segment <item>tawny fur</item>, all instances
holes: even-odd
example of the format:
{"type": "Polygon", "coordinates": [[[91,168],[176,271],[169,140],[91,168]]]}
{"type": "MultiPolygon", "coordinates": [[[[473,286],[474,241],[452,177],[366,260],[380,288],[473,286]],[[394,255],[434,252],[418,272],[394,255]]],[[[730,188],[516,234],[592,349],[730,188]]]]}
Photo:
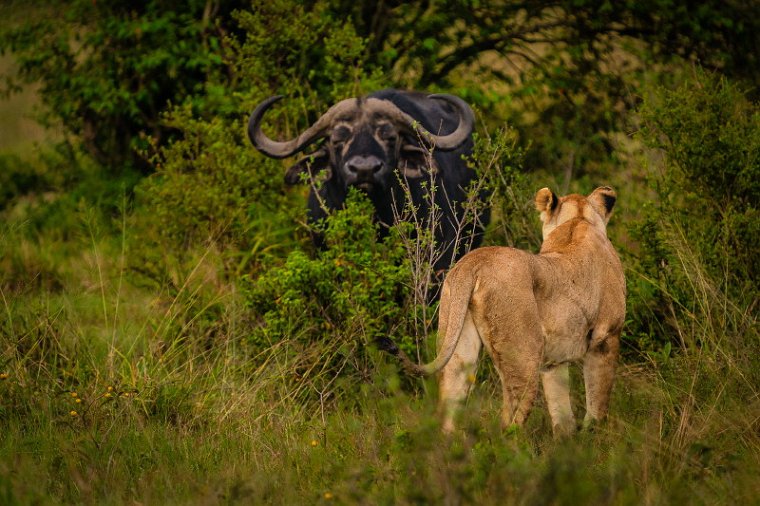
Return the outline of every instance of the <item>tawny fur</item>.
{"type": "Polygon", "coordinates": [[[444,431],[454,430],[454,416],[467,396],[473,381],[480,349],[484,345],[493,360],[501,380],[503,396],[501,419],[504,426],[524,423],[536,395],[540,376],[554,432],[557,436],[575,431],[575,420],[570,401],[568,363],[583,361],[586,398],[584,426],[607,415],[625,312],[625,282],[622,265],[606,234],[606,227],[617,195],[610,187],[599,187],[587,197],[575,194],[558,198],[546,187],[536,194],[536,207],[541,214],[544,240],[539,255],[507,247],[488,247],[475,250],[463,257],[449,273],[444,283],[440,306],[438,355],[433,362],[419,366],[401,354],[407,370],[419,374],[430,374],[440,370],[439,391],[444,431]]]}

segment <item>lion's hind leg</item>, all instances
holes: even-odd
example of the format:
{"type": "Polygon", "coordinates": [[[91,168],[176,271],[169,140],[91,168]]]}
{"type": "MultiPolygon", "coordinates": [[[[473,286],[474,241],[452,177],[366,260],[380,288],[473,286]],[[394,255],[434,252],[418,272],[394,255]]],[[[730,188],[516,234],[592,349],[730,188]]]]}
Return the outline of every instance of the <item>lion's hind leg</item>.
{"type": "Polygon", "coordinates": [[[584,358],[583,370],[586,394],[586,403],[587,409],[583,424],[585,428],[597,421],[603,420],[607,415],[612,387],[614,380],[615,370],[619,352],[619,338],[620,332],[595,332],[592,337],[591,345],[584,358]]]}
{"type": "Polygon", "coordinates": [[[468,310],[456,349],[450,360],[441,370],[439,378],[439,405],[443,418],[442,430],[447,433],[452,433],[455,427],[454,420],[467,397],[475,380],[478,358],[482,345],[481,339],[471,315],[468,310]]]}
{"type": "MultiPolygon", "coordinates": [[[[489,350],[502,382],[503,403],[501,414],[502,425],[505,429],[514,424],[522,425],[527,417],[537,394],[539,369],[541,359],[543,352],[543,342],[540,332],[528,325],[517,325],[507,331],[514,338],[510,338],[505,335],[502,339],[495,339],[492,335],[489,350]]],[[[537,321],[528,319],[515,321],[537,321]]],[[[501,332],[507,332],[502,327],[501,332]]]]}
{"type": "Polygon", "coordinates": [[[575,431],[575,417],[572,408],[570,393],[570,381],[568,364],[564,363],[546,369],[541,371],[541,376],[544,394],[551,419],[553,432],[555,436],[563,436],[571,434],[575,431]]]}

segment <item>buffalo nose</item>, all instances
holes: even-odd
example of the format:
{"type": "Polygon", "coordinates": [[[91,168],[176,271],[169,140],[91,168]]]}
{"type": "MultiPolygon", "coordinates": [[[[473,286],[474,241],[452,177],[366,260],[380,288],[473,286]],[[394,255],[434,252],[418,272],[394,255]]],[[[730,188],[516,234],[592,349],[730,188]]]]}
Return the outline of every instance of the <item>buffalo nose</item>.
{"type": "Polygon", "coordinates": [[[354,173],[358,176],[371,176],[381,170],[383,166],[383,161],[374,156],[354,156],[348,161],[346,165],[349,172],[354,173]]]}

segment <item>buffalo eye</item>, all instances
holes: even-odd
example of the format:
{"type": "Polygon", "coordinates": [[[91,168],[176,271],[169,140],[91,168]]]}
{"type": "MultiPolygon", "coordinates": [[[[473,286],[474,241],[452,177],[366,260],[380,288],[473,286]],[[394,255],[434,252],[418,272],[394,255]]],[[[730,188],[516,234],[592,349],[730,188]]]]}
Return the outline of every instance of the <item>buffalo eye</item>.
{"type": "Polygon", "coordinates": [[[338,147],[345,143],[349,139],[351,132],[349,128],[345,127],[338,127],[331,132],[330,139],[331,143],[335,146],[338,147]]]}
{"type": "Polygon", "coordinates": [[[391,124],[385,123],[379,126],[377,130],[378,137],[383,140],[391,144],[396,142],[398,138],[397,131],[391,124]]]}

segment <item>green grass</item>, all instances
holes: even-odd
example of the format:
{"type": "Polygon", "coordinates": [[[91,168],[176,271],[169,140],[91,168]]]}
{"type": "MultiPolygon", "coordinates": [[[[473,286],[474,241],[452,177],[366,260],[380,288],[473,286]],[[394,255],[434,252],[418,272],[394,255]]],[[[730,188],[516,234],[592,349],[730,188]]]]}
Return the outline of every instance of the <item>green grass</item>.
{"type": "MultiPolygon", "coordinates": [[[[458,433],[450,439],[442,437],[436,414],[436,383],[399,377],[396,365],[375,350],[368,353],[375,370],[361,381],[297,376],[293,363],[320,364],[339,352],[322,343],[297,352],[298,334],[263,349],[250,341],[262,315],[247,307],[239,286],[222,276],[220,254],[213,249],[190,252],[196,263],[187,273],[178,268],[170,273],[172,289],[136,287],[128,269],[129,241],[117,231],[132,234],[123,215],[112,223],[87,207],[89,201],[52,193],[50,207],[43,196],[27,195],[3,211],[0,226],[0,504],[569,504],[758,504],[760,500],[760,341],[755,304],[737,306],[706,273],[698,254],[676,234],[668,237],[690,293],[683,299],[697,303],[657,313],[671,315],[660,327],[674,330],[676,336],[650,336],[650,342],[683,344],[639,352],[638,336],[624,335],[624,359],[619,368],[608,422],[566,440],[554,441],[543,401],[539,398],[524,428],[506,433],[498,426],[499,389],[486,357],[458,433]]],[[[608,180],[622,195],[609,233],[622,251],[636,248],[628,227],[654,197],[643,181],[637,160],[608,180]]],[[[501,221],[521,219],[515,241],[539,236],[535,223],[529,198],[502,212],[501,221]]],[[[640,286],[653,283],[626,254],[629,292],[647,298],[640,286]]],[[[575,409],[579,419],[583,413],[581,374],[573,370],[575,409]]],[[[22,151],[29,148],[25,137],[6,137],[0,136],[22,151]]],[[[20,131],[3,118],[3,128],[20,131]]],[[[28,107],[21,101],[4,107],[28,107]]]]}
{"type": "MultiPolygon", "coordinates": [[[[402,387],[394,366],[380,357],[376,375],[351,394],[311,396],[309,401],[291,399],[293,380],[274,352],[269,362],[252,361],[246,341],[246,312],[231,287],[209,277],[202,261],[174,298],[132,287],[124,277],[121,244],[93,237],[76,254],[54,257],[60,285],[55,291],[32,286],[2,293],[0,414],[0,500],[3,504],[58,503],[115,504],[263,504],[427,504],[431,503],[504,504],[752,504],[760,498],[760,404],[757,393],[756,358],[745,355],[757,349],[757,328],[744,326],[744,334],[725,333],[697,314],[687,328],[703,342],[674,355],[625,362],[620,368],[608,424],[564,441],[554,440],[540,399],[523,430],[507,434],[498,427],[498,389],[489,373],[471,395],[460,433],[448,440],[440,435],[435,411],[435,384],[431,379],[418,390],[402,387]]],[[[576,373],[576,411],[582,414],[580,379],[576,373]]],[[[725,308],[721,318],[748,318],[725,308]]]]}
{"type": "MultiPolygon", "coordinates": [[[[377,351],[369,351],[375,370],[360,382],[355,377],[327,381],[324,373],[299,378],[293,366],[303,354],[311,365],[335,356],[327,340],[297,352],[298,335],[264,348],[251,342],[252,329],[261,323],[233,282],[219,275],[219,253],[212,249],[197,252],[194,268],[173,280],[174,292],[135,287],[127,267],[128,240],[108,227],[100,227],[86,207],[66,221],[73,232],[62,238],[53,228],[40,233],[28,228],[21,210],[0,227],[0,504],[6,504],[494,504],[755,504],[760,496],[760,424],[758,329],[752,308],[738,308],[711,281],[689,248],[679,248],[698,306],[676,312],[670,325],[678,329],[684,347],[636,354],[634,336],[624,336],[625,358],[620,367],[607,423],[563,441],[554,441],[543,401],[539,399],[524,428],[505,434],[498,425],[499,389],[487,357],[461,423],[462,430],[451,439],[442,437],[436,414],[436,383],[399,377],[396,365],[377,351]]],[[[573,374],[576,415],[584,415],[580,371],[573,374]]],[[[629,264],[628,286],[643,281],[629,264]]],[[[628,216],[622,207],[616,226],[623,230],[628,216]]]]}

